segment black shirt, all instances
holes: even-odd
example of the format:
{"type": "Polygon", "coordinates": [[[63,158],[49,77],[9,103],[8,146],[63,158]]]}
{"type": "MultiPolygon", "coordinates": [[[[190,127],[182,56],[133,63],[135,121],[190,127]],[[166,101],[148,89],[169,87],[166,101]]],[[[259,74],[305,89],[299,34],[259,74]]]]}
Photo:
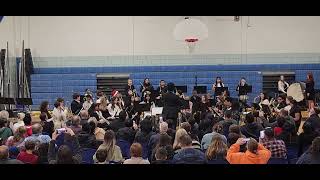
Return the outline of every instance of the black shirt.
{"type": "Polygon", "coordinates": [[[73,100],[71,104],[71,110],[74,115],[76,115],[80,112],[82,108],[82,104],[78,102],[75,100],[73,100]]]}

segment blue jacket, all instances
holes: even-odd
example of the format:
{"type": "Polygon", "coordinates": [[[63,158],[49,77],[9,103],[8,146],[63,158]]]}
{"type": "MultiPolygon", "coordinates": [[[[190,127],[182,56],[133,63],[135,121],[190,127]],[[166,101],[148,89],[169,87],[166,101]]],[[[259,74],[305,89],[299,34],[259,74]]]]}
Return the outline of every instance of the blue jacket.
{"type": "Polygon", "coordinates": [[[172,162],[174,164],[205,164],[206,162],[205,154],[199,150],[192,148],[187,148],[185,149],[181,149],[178,153],[174,155],[172,162]]]}

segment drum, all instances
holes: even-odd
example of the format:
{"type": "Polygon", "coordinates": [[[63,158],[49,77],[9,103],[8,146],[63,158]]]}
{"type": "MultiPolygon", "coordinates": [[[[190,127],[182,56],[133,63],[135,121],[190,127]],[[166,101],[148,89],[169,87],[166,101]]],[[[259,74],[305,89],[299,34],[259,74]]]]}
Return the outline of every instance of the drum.
{"type": "Polygon", "coordinates": [[[292,96],[294,100],[297,100],[295,101],[299,102],[303,101],[305,97],[304,96],[305,85],[302,83],[294,83],[292,84],[291,84],[287,90],[287,94],[288,96],[292,96]]]}

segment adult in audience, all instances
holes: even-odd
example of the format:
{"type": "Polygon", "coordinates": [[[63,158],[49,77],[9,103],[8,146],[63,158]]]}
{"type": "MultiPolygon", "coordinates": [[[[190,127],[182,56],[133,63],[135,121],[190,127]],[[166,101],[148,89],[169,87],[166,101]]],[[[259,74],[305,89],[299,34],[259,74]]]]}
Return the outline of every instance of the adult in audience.
{"type": "MultiPolygon", "coordinates": [[[[181,128],[176,131],[176,132],[174,141],[173,146],[174,151],[177,152],[181,149],[181,145],[180,138],[184,135],[188,135],[187,131],[184,129],[181,128]]],[[[192,144],[192,139],[191,141],[191,146],[192,144]]]]}
{"type": "Polygon", "coordinates": [[[91,124],[93,123],[90,124],[95,126],[91,128],[94,128],[94,132],[96,139],[96,140],[100,141],[104,140],[105,132],[105,130],[101,128],[97,127],[98,123],[97,119],[94,117],[90,117],[88,121],[89,125],[91,121],[92,122],[95,124],[91,124]]]}
{"type": "Polygon", "coordinates": [[[303,124],[302,130],[303,128],[303,132],[298,136],[298,157],[304,153],[307,148],[311,145],[313,140],[319,135],[314,129],[311,123],[307,121],[303,124]]]}
{"type": "Polygon", "coordinates": [[[312,144],[310,148],[298,159],[297,164],[320,164],[320,137],[316,137],[312,142],[312,144]]]}
{"type": "Polygon", "coordinates": [[[129,119],[126,119],[125,122],[125,126],[124,128],[120,128],[116,134],[117,140],[124,140],[130,143],[131,144],[132,144],[135,138],[135,135],[137,131],[135,128],[136,127],[137,129],[137,126],[134,127],[133,120],[129,119]]]}
{"type": "Polygon", "coordinates": [[[154,149],[157,144],[158,144],[160,137],[161,134],[166,134],[168,129],[168,125],[167,122],[161,122],[159,125],[159,133],[155,134],[150,137],[149,146],[152,149],[154,149]]]}
{"type": "Polygon", "coordinates": [[[17,160],[19,160],[26,164],[37,164],[38,162],[38,156],[34,154],[33,153],[34,149],[35,151],[36,143],[33,141],[29,140],[25,142],[25,151],[20,151],[19,155],[17,156],[17,160]]]}
{"type": "Polygon", "coordinates": [[[316,132],[320,133],[320,116],[319,118],[320,109],[318,108],[311,108],[313,109],[309,109],[309,117],[306,121],[306,122],[310,122],[311,126],[313,127],[316,132]]]}
{"type": "Polygon", "coordinates": [[[146,160],[142,158],[142,147],[140,143],[133,143],[130,148],[130,152],[131,158],[126,160],[125,160],[123,164],[150,164],[150,163],[146,158],[146,160]]]}
{"type": "Polygon", "coordinates": [[[119,118],[116,119],[112,121],[110,125],[109,124],[111,131],[112,129],[115,133],[116,132],[120,129],[125,127],[125,120],[127,119],[127,115],[126,111],[122,110],[119,114],[119,118]]]}
{"type": "Polygon", "coordinates": [[[3,118],[0,118],[0,140],[4,143],[11,135],[12,137],[12,131],[11,129],[7,127],[7,119],[3,118]]]}
{"type": "Polygon", "coordinates": [[[78,138],[79,144],[81,148],[89,148],[96,149],[97,147],[96,137],[94,133],[95,126],[94,122],[90,122],[90,123],[83,124],[82,129],[78,134],[77,136],[78,138]]]}
{"type": "MultiPolygon", "coordinates": [[[[207,150],[208,146],[210,145],[212,141],[212,137],[217,134],[221,134],[219,132],[223,129],[221,125],[217,124],[215,124],[212,128],[212,132],[204,135],[201,141],[201,147],[203,150],[207,150]]],[[[227,144],[227,140],[226,136],[222,135],[222,138],[225,144],[227,144]]]]}
{"type": "Polygon", "coordinates": [[[170,128],[175,129],[176,127],[178,115],[179,110],[180,112],[180,107],[182,106],[182,102],[180,100],[179,96],[178,96],[174,93],[175,87],[176,86],[172,83],[168,83],[167,88],[168,86],[168,92],[163,95],[163,104],[164,102],[163,111],[163,116],[165,120],[170,119],[174,120],[173,121],[172,123],[168,123],[170,128]]]}
{"type": "Polygon", "coordinates": [[[146,158],[151,156],[152,150],[150,146],[149,148],[149,143],[151,136],[155,134],[152,130],[152,123],[150,119],[150,117],[145,117],[140,123],[140,130],[136,133],[134,142],[140,143],[144,149],[143,148],[144,154],[143,152],[143,157],[146,158]]]}
{"type": "Polygon", "coordinates": [[[271,157],[274,158],[280,158],[287,159],[287,151],[286,146],[283,140],[277,140],[274,135],[274,130],[271,128],[266,128],[264,131],[264,137],[262,138],[260,138],[260,143],[271,152],[271,157]]]}
{"type": "Polygon", "coordinates": [[[206,151],[206,157],[208,164],[228,164],[228,162],[226,159],[227,152],[228,148],[227,144],[224,141],[223,136],[219,134],[215,134],[212,138],[212,142],[211,143],[206,151]]]}
{"type": "Polygon", "coordinates": [[[43,143],[39,145],[37,150],[38,154],[38,164],[48,164],[48,156],[49,144],[47,143],[43,143]]]}
{"type": "Polygon", "coordinates": [[[164,147],[160,147],[156,149],[155,158],[156,160],[151,162],[151,164],[169,164],[170,161],[166,159],[168,159],[168,155],[167,151],[164,147]]]}
{"type": "Polygon", "coordinates": [[[72,117],[71,121],[71,125],[70,127],[77,136],[82,129],[82,125],[81,127],[80,122],[81,121],[79,116],[76,115],[72,117]]]}
{"type": "Polygon", "coordinates": [[[56,153],[56,140],[59,135],[55,130],[53,134],[52,135],[52,139],[49,144],[48,156],[48,160],[49,164],[80,164],[82,160],[81,156],[79,143],[77,138],[76,138],[74,133],[70,128],[66,128],[67,132],[66,133],[67,135],[68,133],[75,142],[76,147],[74,147],[74,151],[67,145],[61,145],[56,153]]]}
{"type": "Polygon", "coordinates": [[[32,125],[32,135],[26,138],[25,138],[24,142],[26,142],[30,140],[31,141],[37,142],[36,143],[36,145],[38,145],[42,143],[49,143],[51,139],[50,136],[46,135],[43,135],[42,132],[43,128],[40,123],[34,123],[36,124],[32,125]]]}
{"type": "Polygon", "coordinates": [[[78,93],[74,93],[73,96],[73,100],[71,104],[71,110],[74,115],[78,115],[80,112],[83,106],[82,105],[80,101],[80,94],[78,93]]]}
{"type": "Polygon", "coordinates": [[[204,164],[206,163],[205,154],[201,151],[192,147],[192,140],[190,136],[186,134],[182,136],[179,139],[181,147],[181,149],[178,153],[174,155],[172,162],[175,164],[204,164]]]}
{"type": "Polygon", "coordinates": [[[172,140],[170,136],[165,133],[164,134],[160,134],[159,141],[155,147],[152,152],[151,162],[155,160],[156,160],[155,153],[156,155],[156,150],[160,148],[164,148],[166,149],[167,157],[168,160],[172,160],[172,159],[174,155],[174,151],[172,145],[172,140]]]}
{"type": "Polygon", "coordinates": [[[49,112],[49,102],[47,101],[43,101],[40,106],[40,113],[43,113],[47,114],[48,119],[51,119],[52,117],[50,113],[49,112]]]}
{"type": "Polygon", "coordinates": [[[271,152],[267,149],[261,144],[259,144],[256,140],[252,138],[251,137],[249,141],[247,141],[243,138],[239,138],[235,144],[231,145],[227,153],[227,158],[226,158],[230,164],[267,164],[271,156],[271,152]],[[240,146],[247,143],[247,150],[245,153],[241,152],[239,152],[240,150],[240,146]]]}
{"type": "Polygon", "coordinates": [[[26,128],[23,126],[20,127],[15,131],[14,135],[9,137],[6,142],[5,145],[9,147],[9,148],[13,146],[20,148],[21,148],[21,144],[22,144],[25,138],[26,128]]]}
{"type": "Polygon", "coordinates": [[[246,115],[245,121],[245,125],[241,127],[241,133],[248,138],[251,137],[257,140],[258,140],[260,135],[260,131],[264,129],[263,128],[259,123],[255,122],[255,120],[253,114],[250,113],[246,115]]]}
{"type": "Polygon", "coordinates": [[[45,113],[41,113],[40,116],[40,120],[41,120],[40,124],[41,124],[43,128],[42,133],[50,136],[51,137],[54,130],[54,124],[52,120],[53,119],[48,119],[47,114],[45,113]]]}
{"type": "Polygon", "coordinates": [[[3,145],[1,145],[0,148],[0,164],[24,164],[19,160],[13,159],[9,159],[9,148],[7,146],[3,145]]]}
{"type": "Polygon", "coordinates": [[[25,114],[25,116],[23,120],[27,131],[26,136],[31,136],[32,134],[32,119],[30,113],[26,113],[28,114],[25,114]]]}
{"type": "Polygon", "coordinates": [[[107,156],[107,151],[103,149],[99,149],[98,151],[97,149],[96,156],[97,162],[94,164],[107,164],[106,160],[107,156]]]}
{"type": "Polygon", "coordinates": [[[87,110],[83,110],[81,111],[80,112],[80,117],[81,121],[80,119],[80,125],[82,125],[88,122],[89,116],[89,115],[87,110]]]}
{"type": "MultiPolygon", "coordinates": [[[[107,155],[106,162],[109,163],[110,161],[117,162],[122,162],[123,160],[123,159],[120,147],[116,145],[115,133],[111,130],[107,130],[104,136],[104,143],[99,146],[98,150],[102,149],[106,151],[107,151],[107,155]]],[[[95,162],[97,162],[96,155],[95,153],[93,157],[93,158],[95,162]]]]}
{"type": "MultiPolygon", "coordinates": [[[[17,116],[17,122],[13,124],[12,128],[12,132],[15,133],[18,128],[22,126],[25,126],[24,122],[23,121],[23,120],[25,116],[25,114],[23,113],[18,113],[17,116]]],[[[12,122],[13,121],[9,122],[12,123],[12,122]]]]}
{"type": "Polygon", "coordinates": [[[230,117],[232,117],[232,112],[230,110],[226,110],[228,111],[225,111],[224,116],[224,120],[223,120],[217,123],[223,127],[223,135],[227,136],[229,133],[229,127],[234,124],[238,124],[238,122],[230,117]]]}

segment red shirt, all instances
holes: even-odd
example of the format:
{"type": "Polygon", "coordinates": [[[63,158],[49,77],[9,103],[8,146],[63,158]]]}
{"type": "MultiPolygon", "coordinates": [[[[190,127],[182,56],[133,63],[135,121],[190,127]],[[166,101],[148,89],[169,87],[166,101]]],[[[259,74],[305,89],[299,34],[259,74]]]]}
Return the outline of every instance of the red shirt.
{"type": "Polygon", "coordinates": [[[274,130],[275,135],[278,136],[282,133],[283,129],[282,131],[282,128],[278,127],[275,127],[274,130]]]}
{"type": "Polygon", "coordinates": [[[25,127],[27,131],[25,136],[27,137],[32,135],[32,126],[25,126],[25,127]]]}
{"type": "Polygon", "coordinates": [[[33,154],[28,154],[27,152],[23,151],[22,151],[18,154],[17,159],[18,160],[19,160],[23,162],[23,163],[30,164],[37,164],[38,162],[38,156],[37,156],[33,154]]]}

